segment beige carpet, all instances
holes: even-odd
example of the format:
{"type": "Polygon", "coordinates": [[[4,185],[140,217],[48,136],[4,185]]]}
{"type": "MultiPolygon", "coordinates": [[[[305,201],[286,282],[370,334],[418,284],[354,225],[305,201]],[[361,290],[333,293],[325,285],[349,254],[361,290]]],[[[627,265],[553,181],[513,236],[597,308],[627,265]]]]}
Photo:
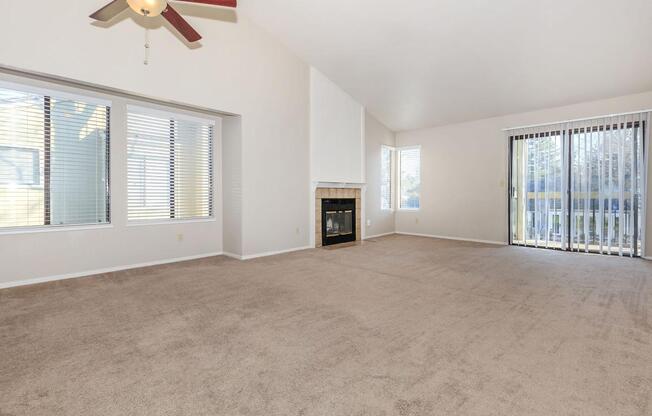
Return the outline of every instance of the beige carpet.
{"type": "Polygon", "coordinates": [[[391,236],[338,250],[317,249],[245,262],[217,258],[0,291],[0,416],[15,415],[519,415],[652,415],[652,262],[401,236],[391,236]]]}

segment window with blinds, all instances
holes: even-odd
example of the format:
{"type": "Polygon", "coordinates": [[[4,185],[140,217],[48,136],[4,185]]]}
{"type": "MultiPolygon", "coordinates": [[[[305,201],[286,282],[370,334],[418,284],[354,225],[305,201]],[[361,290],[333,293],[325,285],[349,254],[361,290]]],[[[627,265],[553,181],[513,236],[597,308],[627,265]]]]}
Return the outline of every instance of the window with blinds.
{"type": "Polygon", "coordinates": [[[62,93],[38,93],[35,89],[14,85],[7,87],[0,85],[0,228],[14,229],[26,227],[106,224],[110,222],[109,197],[109,132],[110,106],[89,99],[74,98],[62,93]]]}
{"type": "Polygon", "coordinates": [[[213,216],[213,147],[214,125],[211,121],[191,118],[184,115],[166,114],[130,106],[128,110],[128,220],[132,222],[154,220],[183,220],[209,218],[213,216]]]}
{"type": "Polygon", "coordinates": [[[398,153],[399,165],[399,209],[419,209],[420,205],[420,148],[416,147],[399,149],[398,153]]]}
{"type": "Polygon", "coordinates": [[[392,191],[393,179],[394,150],[390,147],[386,146],[381,146],[381,209],[385,210],[389,210],[393,209],[393,195],[392,191]]]}

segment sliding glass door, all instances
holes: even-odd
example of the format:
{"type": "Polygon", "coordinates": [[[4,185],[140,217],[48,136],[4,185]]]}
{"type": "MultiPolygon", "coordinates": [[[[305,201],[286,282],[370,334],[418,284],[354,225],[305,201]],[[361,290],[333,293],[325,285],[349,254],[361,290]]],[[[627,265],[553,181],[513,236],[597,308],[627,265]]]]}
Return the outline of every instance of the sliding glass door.
{"type": "Polygon", "coordinates": [[[645,129],[647,125],[647,113],[522,129],[509,130],[510,150],[510,194],[509,203],[510,243],[518,245],[608,254],[639,256],[642,250],[644,229],[645,151],[645,129]]]}
{"type": "Polygon", "coordinates": [[[563,248],[564,234],[564,176],[563,172],[564,140],[559,131],[552,130],[520,134],[511,138],[512,158],[512,193],[511,204],[512,240],[515,244],[554,248],[563,248]]]}

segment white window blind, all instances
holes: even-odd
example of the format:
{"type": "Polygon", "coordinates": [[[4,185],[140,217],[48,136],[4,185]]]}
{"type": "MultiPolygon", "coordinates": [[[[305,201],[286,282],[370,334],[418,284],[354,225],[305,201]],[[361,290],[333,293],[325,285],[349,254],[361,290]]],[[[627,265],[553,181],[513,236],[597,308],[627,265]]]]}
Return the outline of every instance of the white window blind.
{"type": "Polygon", "coordinates": [[[36,227],[41,226],[103,224],[110,222],[109,197],[109,129],[110,107],[105,105],[54,93],[39,93],[30,88],[0,86],[0,228],[36,227]]]}
{"type": "Polygon", "coordinates": [[[418,209],[420,206],[420,148],[405,148],[399,150],[399,193],[400,203],[399,208],[404,209],[418,209]]]}
{"type": "Polygon", "coordinates": [[[168,115],[137,108],[130,107],[128,113],[128,221],[159,220],[180,220],[208,218],[213,216],[213,125],[211,121],[190,118],[172,114],[168,115]]]}
{"type": "Polygon", "coordinates": [[[394,152],[392,148],[385,146],[381,146],[381,209],[388,210],[393,209],[393,195],[392,191],[393,185],[392,180],[393,176],[394,152]]]}

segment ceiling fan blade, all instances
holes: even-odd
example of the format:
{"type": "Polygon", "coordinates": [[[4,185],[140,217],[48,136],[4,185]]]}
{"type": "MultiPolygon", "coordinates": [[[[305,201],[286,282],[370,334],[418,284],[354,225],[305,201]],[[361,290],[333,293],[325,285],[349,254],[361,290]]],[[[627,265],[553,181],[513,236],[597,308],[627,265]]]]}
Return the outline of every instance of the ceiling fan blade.
{"type": "Polygon", "coordinates": [[[202,38],[200,34],[194,30],[186,20],[173,8],[168,4],[167,8],[160,14],[171,24],[190,42],[196,42],[202,38]]]}
{"type": "Polygon", "coordinates": [[[116,16],[124,10],[128,8],[127,0],[115,0],[93,13],[89,17],[99,21],[106,22],[110,20],[116,16]]]}
{"type": "Polygon", "coordinates": [[[200,3],[217,6],[229,7],[236,8],[237,6],[237,0],[174,0],[177,1],[187,2],[194,3],[200,3]]]}

